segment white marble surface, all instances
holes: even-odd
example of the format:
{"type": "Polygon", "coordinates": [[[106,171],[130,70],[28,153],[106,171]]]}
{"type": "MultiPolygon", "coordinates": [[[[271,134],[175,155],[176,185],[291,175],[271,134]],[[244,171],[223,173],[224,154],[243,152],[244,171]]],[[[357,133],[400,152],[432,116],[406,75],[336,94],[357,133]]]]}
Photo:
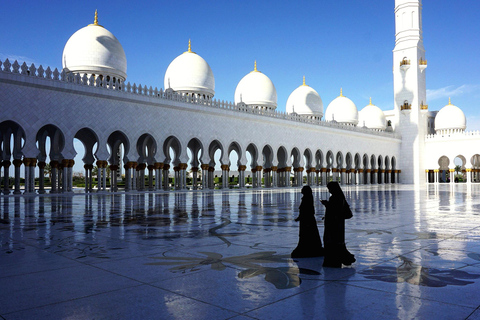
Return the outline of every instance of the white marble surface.
{"type": "MultiPolygon", "coordinates": [[[[301,195],[298,188],[208,192],[59,195],[0,197],[0,319],[295,319],[480,319],[480,198],[480,185],[444,185],[415,188],[403,185],[343,187],[355,216],[346,223],[347,246],[358,260],[349,268],[335,269],[322,267],[323,258],[290,259],[289,255],[298,242],[298,224],[294,222],[301,195]]],[[[319,231],[323,234],[323,208],[318,201],[328,196],[325,188],[314,188],[319,231]]]]}

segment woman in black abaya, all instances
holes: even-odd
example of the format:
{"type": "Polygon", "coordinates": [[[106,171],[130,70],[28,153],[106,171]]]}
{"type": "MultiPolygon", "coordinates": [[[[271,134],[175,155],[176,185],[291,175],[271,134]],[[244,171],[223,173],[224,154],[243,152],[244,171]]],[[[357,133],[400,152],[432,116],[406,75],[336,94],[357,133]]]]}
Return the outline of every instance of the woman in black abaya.
{"type": "Polygon", "coordinates": [[[329,182],[327,185],[328,191],[332,194],[328,201],[323,199],[321,202],[326,207],[325,218],[324,240],[325,250],[325,256],[323,264],[324,267],[334,267],[339,268],[343,265],[350,265],[356,261],[354,257],[347,249],[345,243],[345,225],[344,208],[347,204],[342,190],[337,182],[329,182]]]}
{"type": "Polygon", "coordinates": [[[294,221],[300,221],[299,241],[297,246],[294,250],[291,255],[292,258],[315,257],[323,256],[323,249],[321,240],[317,226],[315,215],[314,203],[312,189],[308,186],[304,186],[301,191],[303,195],[299,210],[299,215],[294,221]]]}

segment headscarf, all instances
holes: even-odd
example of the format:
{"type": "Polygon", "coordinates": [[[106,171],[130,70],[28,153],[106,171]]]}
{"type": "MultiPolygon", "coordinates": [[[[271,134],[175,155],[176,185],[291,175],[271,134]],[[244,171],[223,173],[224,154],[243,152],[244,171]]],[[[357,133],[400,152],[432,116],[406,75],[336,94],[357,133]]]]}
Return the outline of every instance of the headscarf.
{"type": "Polygon", "coordinates": [[[313,206],[314,201],[313,200],[313,194],[312,190],[310,186],[304,186],[301,191],[302,195],[303,194],[301,206],[313,206]]]}
{"type": "Polygon", "coordinates": [[[332,181],[327,184],[327,187],[332,196],[336,197],[344,201],[345,201],[345,196],[338,182],[332,181]]]}

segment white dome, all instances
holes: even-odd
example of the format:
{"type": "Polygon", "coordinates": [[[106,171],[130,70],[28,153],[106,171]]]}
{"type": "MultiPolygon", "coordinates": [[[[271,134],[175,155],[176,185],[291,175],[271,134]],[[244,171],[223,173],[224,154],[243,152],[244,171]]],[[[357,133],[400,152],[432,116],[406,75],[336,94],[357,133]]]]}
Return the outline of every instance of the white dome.
{"type": "Polygon", "coordinates": [[[97,18],[94,23],[87,26],[74,33],[67,42],[64,48],[62,60],[63,67],[66,72],[109,75],[115,77],[125,80],[127,67],[127,62],[124,50],[117,38],[109,31],[97,23],[97,18]]]}
{"type": "Polygon", "coordinates": [[[235,91],[235,103],[244,103],[248,105],[264,107],[271,109],[276,109],[277,105],[277,95],[276,90],[271,80],[264,74],[256,70],[256,63],[254,70],[242,78],[238,84],[235,91]]]}
{"type": "Polygon", "coordinates": [[[370,104],[364,107],[359,113],[358,119],[359,117],[358,126],[364,126],[371,129],[381,130],[385,130],[387,126],[386,118],[383,111],[378,107],[373,105],[370,100],[370,104]]]}
{"type": "Polygon", "coordinates": [[[323,103],[318,93],[304,82],[303,85],[300,86],[291,93],[287,101],[286,107],[286,111],[288,114],[292,113],[296,113],[300,115],[308,115],[315,116],[321,118],[323,115],[323,103]]]}
{"type": "Polygon", "coordinates": [[[164,79],[164,85],[165,89],[171,89],[178,92],[190,93],[194,93],[213,97],[215,93],[215,82],[213,73],[209,65],[202,57],[191,51],[190,42],[188,51],[175,58],[167,68],[164,79]]]}
{"type": "Polygon", "coordinates": [[[333,100],[328,106],[325,113],[325,121],[331,121],[335,120],[336,122],[348,124],[357,125],[358,123],[358,111],[355,105],[351,100],[344,96],[341,92],[339,97],[333,100]]]}
{"type": "Polygon", "coordinates": [[[466,127],[466,118],[462,110],[456,106],[451,104],[449,100],[449,104],[442,108],[437,114],[435,118],[435,131],[454,130],[459,130],[463,131],[466,127]]]}

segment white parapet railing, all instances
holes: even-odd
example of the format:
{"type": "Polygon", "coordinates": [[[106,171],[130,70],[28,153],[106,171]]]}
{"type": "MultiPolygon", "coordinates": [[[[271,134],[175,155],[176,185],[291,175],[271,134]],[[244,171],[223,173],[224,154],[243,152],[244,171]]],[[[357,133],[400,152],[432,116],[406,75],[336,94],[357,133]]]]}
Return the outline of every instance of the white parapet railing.
{"type": "Polygon", "coordinates": [[[49,66],[45,69],[40,65],[38,68],[32,63],[29,67],[25,62],[21,65],[15,60],[13,64],[7,58],[4,62],[0,61],[0,73],[8,73],[22,75],[26,77],[33,77],[47,80],[64,82],[80,86],[102,88],[106,90],[121,92],[127,94],[143,96],[166,100],[188,103],[233,111],[254,114],[274,118],[333,128],[350,131],[394,138],[400,138],[397,134],[392,132],[373,129],[340,123],[333,121],[325,121],[313,116],[293,114],[288,114],[285,112],[262,108],[241,103],[237,104],[223,100],[211,99],[207,97],[187,94],[173,91],[154,88],[135,84],[127,83],[108,74],[100,74],[92,75],[77,73],[71,73],[64,70],[60,72],[56,67],[53,71],[49,66]]]}
{"type": "Polygon", "coordinates": [[[446,140],[467,139],[480,139],[480,130],[472,131],[455,130],[451,129],[453,130],[445,130],[439,133],[426,135],[426,141],[441,140],[446,140]]]}

